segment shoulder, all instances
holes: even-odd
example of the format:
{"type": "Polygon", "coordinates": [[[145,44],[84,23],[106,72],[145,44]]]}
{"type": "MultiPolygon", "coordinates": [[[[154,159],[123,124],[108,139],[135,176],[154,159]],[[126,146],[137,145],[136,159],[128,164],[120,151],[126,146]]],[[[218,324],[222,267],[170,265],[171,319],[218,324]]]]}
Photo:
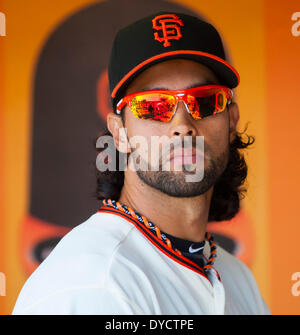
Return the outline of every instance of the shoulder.
{"type": "Polygon", "coordinates": [[[70,250],[74,256],[80,254],[90,253],[102,255],[104,253],[111,255],[112,251],[123,241],[134,227],[130,222],[114,214],[98,212],[93,215],[87,220],[73,229],[63,237],[51,254],[53,258],[59,253],[68,253],[70,250]]]}
{"type": "Polygon", "coordinates": [[[70,269],[73,276],[76,269],[80,270],[81,275],[83,269],[88,270],[101,271],[111,260],[115,252],[120,246],[134,227],[130,222],[118,216],[107,213],[96,213],[87,220],[73,229],[63,237],[51,253],[41,265],[38,272],[43,270],[43,268],[54,266],[62,265],[61,271],[65,273],[70,269]],[[101,260],[102,267],[94,266],[101,260]],[[76,263],[77,266],[73,267],[76,263]]]}
{"type": "Polygon", "coordinates": [[[17,301],[14,312],[17,313],[41,302],[52,301],[57,295],[67,297],[70,295],[75,298],[77,293],[84,291],[84,296],[88,293],[105,295],[106,297],[110,295],[112,300],[121,297],[113,298],[114,293],[107,284],[108,272],[112,261],[125,240],[134,227],[130,222],[118,216],[107,213],[96,213],[87,220],[73,229],[63,237],[50,254],[28,279],[22,289],[17,301]]]}

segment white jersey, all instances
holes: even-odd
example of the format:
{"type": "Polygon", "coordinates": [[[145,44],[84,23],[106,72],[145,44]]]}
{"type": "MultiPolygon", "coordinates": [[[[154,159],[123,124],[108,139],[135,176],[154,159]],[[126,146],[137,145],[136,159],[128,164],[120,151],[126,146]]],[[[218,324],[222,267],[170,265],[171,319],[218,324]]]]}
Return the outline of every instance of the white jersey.
{"type": "MultiPolygon", "coordinates": [[[[28,279],[19,296],[12,314],[100,314],[113,315],[136,314],[174,314],[178,315],[215,314],[271,314],[261,296],[255,280],[250,271],[243,263],[220,247],[217,247],[217,258],[207,277],[196,264],[175,252],[145,228],[137,224],[136,220],[116,210],[108,210],[97,213],[65,235],[51,253],[28,279]]],[[[204,254],[209,256],[209,246],[206,242],[204,254]]]]}

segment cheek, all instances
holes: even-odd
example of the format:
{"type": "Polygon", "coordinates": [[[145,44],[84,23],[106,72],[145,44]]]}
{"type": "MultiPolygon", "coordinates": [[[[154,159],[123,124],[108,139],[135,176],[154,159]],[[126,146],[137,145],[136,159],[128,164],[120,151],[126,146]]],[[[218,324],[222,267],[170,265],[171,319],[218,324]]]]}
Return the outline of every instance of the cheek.
{"type": "Polygon", "coordinates": [[[125,126],[127,129],[128,136],[129,138],[135,136],[142,136],[144,137],[148,140],[146,141],[150,140],[151,136],[159,136],[163,135],[163,128],[161,123],[157,121],[143,120],[137,119],[129,109],[125,108],[125,126]]]}
{"type": "Polygon", "coordinates": [[[152,158],[155,160],[159,158],[159,154],[155,151],[153,151],[151,156],[151,145],[154,137],[156,136],[158,137],[162,135],[161,125],[154,121],[144,120],[140,120],[135,118],[133,114],[129,115],[130,111],[126,115],[125,122],[125,126],[127,130],[127,134],[130,141],[132,152],[134,152],[144,160],[150,162],[152,158]]]}
{"type": "Polygon", "coordinates": [[[147,120],[143,120],[137,119],[129,109],[130,108],[125,108],[124,113],[125,111],[125,126],[127,130],[128,137],[130,138],[134,136],[143,136],[147,137],[151,136],[151,132],[153,127],[151,127],[151,122],[147,120]]]}
{"type": "Polygon", "coordinates": [[[213,116],[202,120],[201,129],[199,130],[199,134],[203,135],[207,151],[210,153],[217,153],[224,152],[228,146],[229,142],[229,126],[228,119],[223,115],[220,114],[213,116]]]}

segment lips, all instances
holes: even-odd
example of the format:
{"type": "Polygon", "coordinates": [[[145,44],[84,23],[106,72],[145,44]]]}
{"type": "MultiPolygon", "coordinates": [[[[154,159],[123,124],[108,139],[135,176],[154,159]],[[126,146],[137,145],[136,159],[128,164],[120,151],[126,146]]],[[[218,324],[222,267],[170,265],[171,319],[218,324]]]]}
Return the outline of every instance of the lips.
{"type": "Polygon", "coordinates": [[[181,164],[194,164],[202,159],[204,159],[204,157],[203,153],[195,148],[190,149],[180,148],[181,149],[176,149],[171,153],[170,158],[170,162],[181,164]]]}

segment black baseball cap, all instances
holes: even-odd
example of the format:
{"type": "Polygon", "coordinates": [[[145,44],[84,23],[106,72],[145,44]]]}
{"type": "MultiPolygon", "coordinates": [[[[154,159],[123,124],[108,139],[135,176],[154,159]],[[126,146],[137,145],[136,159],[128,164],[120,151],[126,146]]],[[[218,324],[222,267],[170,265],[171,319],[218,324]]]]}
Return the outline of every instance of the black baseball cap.
{"type": "Polygon", "coordinates": [[[168,12],[160,12],[148,16],[139,20],[120,30],[115,37],[111,53],[108,71],[110,90],[114,110],[125,89],[138,74],[153,65],[166,60],[177,58],[190,59],[201,63],[211,69],[217,76],[221,84],[233,89],[240,83],[239,75],[232,65],[227,62],[223,45],[221,38],[218,32],[211,24],[196,17],[180,13],[168,12]]]}

